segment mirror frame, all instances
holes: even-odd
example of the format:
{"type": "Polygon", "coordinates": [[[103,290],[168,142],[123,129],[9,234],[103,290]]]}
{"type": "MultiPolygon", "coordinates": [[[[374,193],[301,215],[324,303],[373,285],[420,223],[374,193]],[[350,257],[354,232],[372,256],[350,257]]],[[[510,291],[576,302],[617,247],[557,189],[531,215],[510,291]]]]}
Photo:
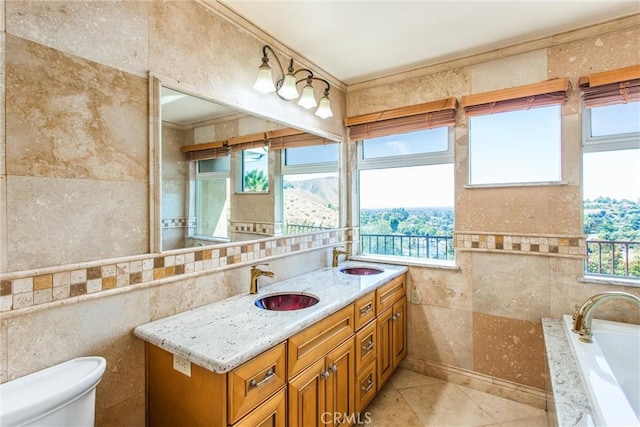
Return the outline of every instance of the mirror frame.
{"type": "MultiPolygon", "coordinates": [[[[230,106],[224,103],[196,93],[193,89],[180,82],[154,74],[150,74],[149,79],[149,199],[149,232],[150,240],[149,245],[150,253],[159,253],[184,252],[185,248],[162,250],[162,127],[161,104],[161,88],[165,87],[214,103],[228,106],[246,114],[266,120],[274,119],[234,106],[230,106]]],[[[328,132],[312,131],[298,125],[293,125],[277,121],[280,123],[340,143],[338,167],[339,186],[338,190],[339,198],[339,224],[334,230],[340,230],[347,226],[348,218],[346,206],[347,170],[347,147],[343,137],[328,132]]],[[[242,242],[257,242],[279,236],[270,236],[247,240],[242,242]]],[[[227,242],[202,246],[208,248],[238,243],[236,242],[227,242]]],[[[294,237],[311,233],[300,233],[290,235],[294,237]]]]}

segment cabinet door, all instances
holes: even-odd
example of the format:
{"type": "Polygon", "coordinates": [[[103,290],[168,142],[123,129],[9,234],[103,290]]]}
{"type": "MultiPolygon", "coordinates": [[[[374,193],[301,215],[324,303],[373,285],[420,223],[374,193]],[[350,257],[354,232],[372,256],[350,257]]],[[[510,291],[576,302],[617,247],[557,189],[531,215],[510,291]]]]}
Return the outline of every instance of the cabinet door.
{"type": "Polygon", "coordinates": [[[289,381],[288,392],[288,411],[289,427],[314,427],[324,425],[321,418],[325,410],[325,397],[326,381],[325,360],[321,359],[311,365],[305,370],[289,381]]]}
{"type": "Polygon", "coordinates": [[[324,414],[324,422],[331,426],[348,426],[352,424],[354,420],[355,406],[354,384],[356,379],[355,372],[355,361],[354,340],[353,338],[346,341],[335,349],[326,355],[326,366],[330,376],[327,378],[326,401],[326,411],[328,414],[324,414]]]}
{"type": "Polygon", "coordinates": [[[377,337],[376,328],[377,322],[372,321],[359,331],[356,335],[355,347],[356,361],[356,373],[360,373],[363,369],[374,361],[376,357],[377,347],[376,343],[378,338],[377,337]]]}
{"type": "Polygon", "coordinates": [[[377,320],[378,324],[378,337],[377,360],[378,391],[382,387],[393,371],[394,352],[392,347],[393,325],[394,321],[392,320],[393,312],[392,306],[379,315],[377,320]]]}
{"type": "Polygon", "coordinates": [[[286,427],[286,389],[284,388],[259,406],[234,425],[234,427],[286,427]]]}
{"type": "Polygon", "coordinates": [[[407,354],[407,329],[406,296],[393,305],[393,317],[392,315],[393,323],[392,344],[393,350],[393,364],[394,369],[407,354]]]}

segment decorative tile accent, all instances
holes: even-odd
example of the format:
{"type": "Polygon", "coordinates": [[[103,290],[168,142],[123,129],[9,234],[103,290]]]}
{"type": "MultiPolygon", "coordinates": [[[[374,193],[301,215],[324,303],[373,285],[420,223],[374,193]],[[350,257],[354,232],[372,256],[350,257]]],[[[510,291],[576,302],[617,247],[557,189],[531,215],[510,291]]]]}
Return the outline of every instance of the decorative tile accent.
{"type": "Polygon", "coordinates": [[[454,232],[454,247],[456,251],[478,251],[508,253],[522,253],[532,255],[552,256],[574,258],[586,258],[586,236],[544,235],[531,235],[508,233],[459,232],[454,232]]]}
{"type": "Polygon", "coordinates": [[[178,218],[162,219],[161,222],[162,229],[179,228],[196,228],[196,217],[180,217],[178,218]]]}
{"type": "Polygon", "coordinates": [[[262,222],[258,222],[236,221],[230,220],[230,227],[232,232],[253,234],[262,235],[268,235],[272,236],[276,234],[281,234],[282,227],[282,223],[262,222]]]}
{"type": "MultiPolygon", "coordinates": [[[[206,249],[200,247],[166,255],[152,254],[129,261],[115,263],[108,261],[85,263],[86,267],[61,270],[64,266],[37,270],[37,275],[26,272],[7,273],[0,276],[0,311],[5,312],[75,297],[80,297],[90,294],[94,295],[104,291],[152,282],[158,280],[195,272],[231,268],[238,264],[263,258],[287,254],[335,245],[344,244],[350,234],[348,229],[340,229],[315,232],[297,236],[280,236],[256,243],[238,243],[206,249]]],[[[280,226],[271,222],[269,230],[275,230],[280,226]]]]}

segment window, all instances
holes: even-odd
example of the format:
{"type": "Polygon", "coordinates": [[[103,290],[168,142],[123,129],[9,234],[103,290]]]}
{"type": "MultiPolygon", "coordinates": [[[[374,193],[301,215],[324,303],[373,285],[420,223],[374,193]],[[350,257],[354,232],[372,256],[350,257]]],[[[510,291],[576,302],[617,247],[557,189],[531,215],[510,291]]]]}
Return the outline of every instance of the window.
{"type": "Polygon", "coordinates": [[[552,182],[561,180],[561,108],[559,104],[525,110],[510,111],[494,114],[474,116],[469,118],[469,185],[552,182]]]}
{"type": "Polygon", "coordinates": [[[259,147],[247,149],[241,151],[242,179],[242,192],[266,192],[269,190],[268,183],[268,147],[259,147]]]}
{"type": "Polygon", "coordinates": [[[219,239],[228,239],[228,227],[230,192],[230,156],[205,160],[196,161],[195,207],[196,211],[196,236],[201,237],[219,239]]]}
{"type": "Polygon", "coordinates": [[[362,254],[407,257],[423,259],[453,260],[454,198],[454,173],[452,143],[452,132],[448,126],[368,139],[359,142],[358,167],[360,236],[362,254]]]}
{"type": "Polygon", "coordinates": [[[339,227],[339,184],[338,173],[339,143],[293,148],[283,149],[282,173],[283,177],[283,209],[284,229],[286,234],[291,234],[339,227]]]}
{"type": "Polygon", "coordinates": [[[639,101],[630,103],[593,107],[585,110],[583,116],[583,203],[584,233],[588,236],[587,243],[588,258],[585,264],[585,274],[591,274],[635,278],[640,278],[640,105],[639,101]]]}

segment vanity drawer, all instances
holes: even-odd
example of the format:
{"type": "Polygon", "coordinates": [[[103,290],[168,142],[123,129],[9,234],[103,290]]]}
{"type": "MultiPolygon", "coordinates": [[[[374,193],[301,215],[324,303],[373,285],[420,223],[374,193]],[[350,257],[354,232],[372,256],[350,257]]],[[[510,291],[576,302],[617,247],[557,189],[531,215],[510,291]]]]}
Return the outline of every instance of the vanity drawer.
{"type": "Polygon", "coordinates": [[[356,334],[356,346],[355,350],[356,372],[359,373],[366,366],[375,361],[377,352],[377,322],[372,321],[356,334]]]}
{"type": "Polygon", "coordinates": [[[393,305],[393,303],[401,299],[406,293],[405,275],[403,274],[378,288],[376,291],[376,306],[377,314],[381,313],[385,310],[393,305]]]}
{"type": "Polygon", "coordinates": [[[292,337],[288,341],[288,373],[290,378],[303,370],[312,363],[324,356],[331,350],[346,339],[353,336],[354,328],[354,314],[353,303],[326,318],[300,332],[292,337]]]}
{"type": "Polygon", "coordinates": [[[360,413],[369,403],[376,394],[377,390],[376,363],[374,362],[365,367],[360,374],[357,375],[355,387],[355,412],[360,413]]]}
{"type": "Polygon", "coordinates": [[[228,408],[229,424],[233,424],[256,407],[281,388],[285,386],[287,380],[286,373],[286,346],[284,342],[250,360],[232,371],[228,375],[228,408]]]}
{"type": "Polygon", "coordinates": [[[375,318],[376,312],[375,308],[376,296],[375,291],[362,297],[356,301],[354,305],[355,327],[356,331],[373,319],[375,318]]]}

